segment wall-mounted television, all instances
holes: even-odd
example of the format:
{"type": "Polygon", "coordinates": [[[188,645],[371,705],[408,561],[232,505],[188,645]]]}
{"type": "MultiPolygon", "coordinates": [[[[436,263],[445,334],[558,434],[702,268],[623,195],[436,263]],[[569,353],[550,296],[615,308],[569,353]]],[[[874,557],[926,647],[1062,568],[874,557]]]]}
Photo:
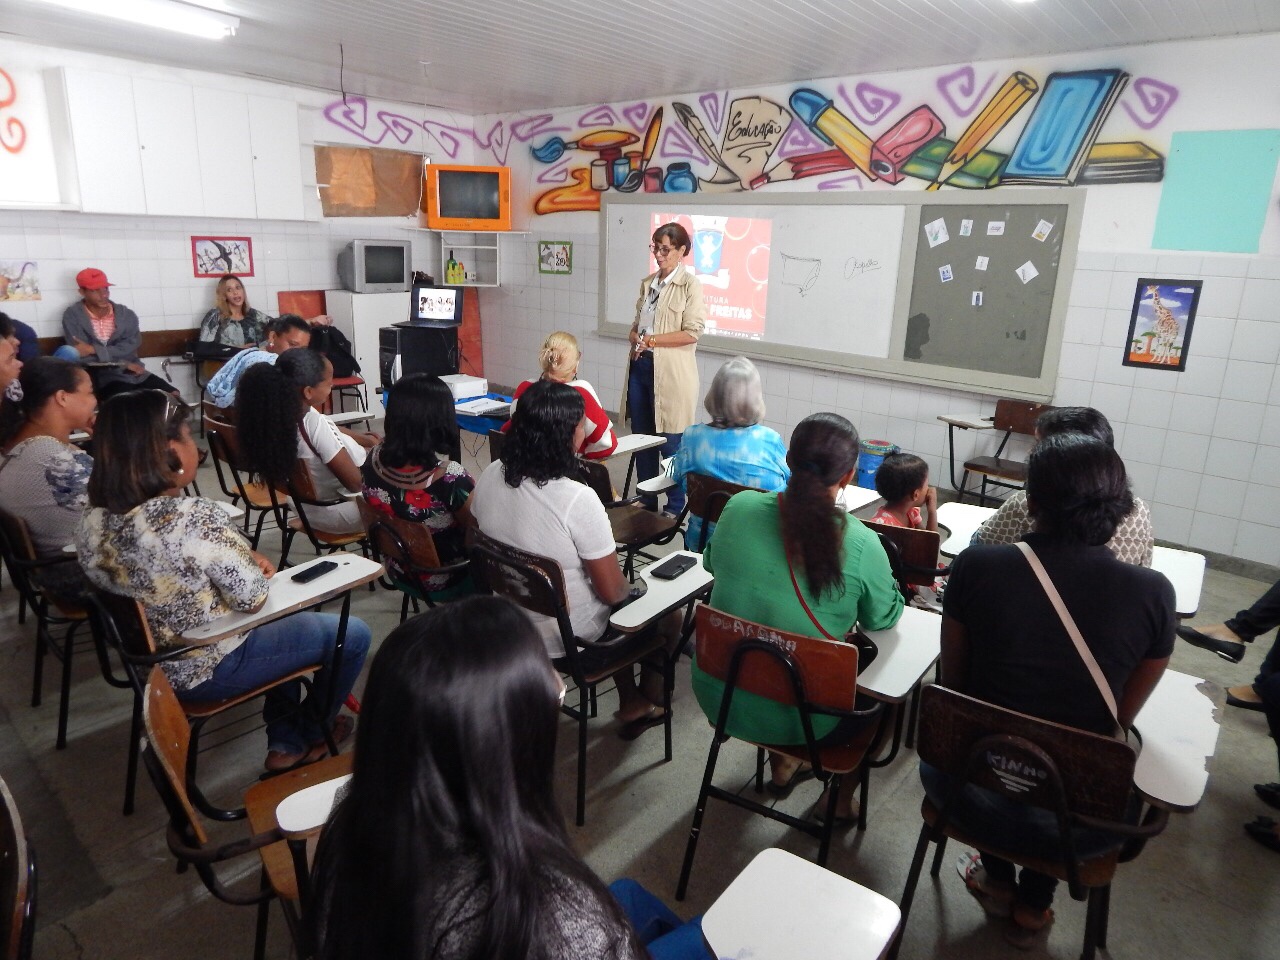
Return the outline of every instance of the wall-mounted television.
{"type": "Polygon", "coordinates": [[[503,231],[511,229],[511,172],[509,167],[429,164],[424,166],[425,189],[425,209],[428,227],[432,229],[466,231],[503,231]]]}
{"type": "Polygon", "coordinates": [[[409,323],[415,326],[454,327],[461,325],[463,316],[465,288],[445,286],[432,286],[415,284],[412,289],[409,323]]]}
{"type": "Polygon", "coordinates": [[[410,241],[380,240],[352,240],[337,256],[337,270],[341,284],[347,290],[358,293],[378,293],[401,292],[409,290],[412,278],[412,250],[410,241]]]}

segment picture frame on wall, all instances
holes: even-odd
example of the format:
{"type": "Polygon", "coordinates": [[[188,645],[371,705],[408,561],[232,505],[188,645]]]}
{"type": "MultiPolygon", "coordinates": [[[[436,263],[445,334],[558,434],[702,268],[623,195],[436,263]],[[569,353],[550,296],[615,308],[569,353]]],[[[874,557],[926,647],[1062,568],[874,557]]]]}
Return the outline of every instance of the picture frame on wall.
{"type": "Polygon", "coordinates": [[[1123,365],[1180,372],[1186,369],[1190,341],[1203,281],[1193,280],[1138,278],[1128,332],[1125,342],[1123,365]]]}
{"type": "Polygon", "coordinates": [[[539,272],[546,274],[572,274],[572,242],[562,241],[539,241],[539,272]]]}
{"type": "Polygon", "coordinates": [[[239,277],[250,277],[254,275],[251,237],[203,236],[191,236],[193,275],[197,278],[215,278],[230,274],[239,277]]]}

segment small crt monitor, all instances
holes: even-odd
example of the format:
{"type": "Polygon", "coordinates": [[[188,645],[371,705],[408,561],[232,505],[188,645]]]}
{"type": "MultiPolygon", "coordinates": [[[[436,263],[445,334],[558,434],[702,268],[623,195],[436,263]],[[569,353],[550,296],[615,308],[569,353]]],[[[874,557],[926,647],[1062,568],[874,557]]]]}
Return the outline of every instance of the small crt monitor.
{"type": "Polygon", "coordinates": [[[412,290],[409,322],[414,325],[444,327],[458,326],[462,323],[465,289],[458,287],[415,285],[412,290]]]}

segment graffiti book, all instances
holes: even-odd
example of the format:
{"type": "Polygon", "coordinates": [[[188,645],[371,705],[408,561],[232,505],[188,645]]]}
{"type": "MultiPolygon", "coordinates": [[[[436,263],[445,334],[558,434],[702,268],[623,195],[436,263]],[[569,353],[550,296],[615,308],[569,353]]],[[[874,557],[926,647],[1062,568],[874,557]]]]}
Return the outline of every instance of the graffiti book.
{"type": "Polygon", "coordinates": [[[1163,180],[1165,161],[1161,155],[1146,144],[1136,141],[1110,143],[1098,143],[1090,151],[1076,182],[1081,185],[1123,183],[1159,182],[1163,180]]]}
{"type": "Polygon", "coordinates": [[[1001,179],[1003,184],[1051,185],[1070,185],[1074,183],[1099,134],[1101,127],[1127,82],[1129,75],[1117,68],[1050,74],[1028,121],[1011,154],[1001,179]]]}

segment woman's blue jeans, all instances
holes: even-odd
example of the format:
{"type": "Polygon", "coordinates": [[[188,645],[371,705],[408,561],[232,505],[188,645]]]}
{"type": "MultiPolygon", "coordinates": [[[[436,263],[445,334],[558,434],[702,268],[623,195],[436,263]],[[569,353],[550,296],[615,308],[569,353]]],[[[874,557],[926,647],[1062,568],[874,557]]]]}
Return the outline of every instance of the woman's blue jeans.
{"type": "MultiPolygon", "coordinates": [[[[337,614],[301,612],[253,629],[244,642],[220,661],[209,679],[180,694],[182,700],[195,702],[215,701],[235,697],[312,665],[330,663],[336,641],[339,618],[337,614]]],[[[325,735],[312,711],[300,708],[302,686],[299,679],[273,688],[264,698],[263,716],[267,727],[268,749],[292,755],[305,752],[325,735]]],[[[337,676],[332,705],[325,720],[332,722],[360,674],[371,640],[371,630],[361,619],[349,617],[342,660],[337,676]]],[[[317,695],[323,693],[330,678],[322,668],[313,683],[317,695]]]]}
{"type": "MultiPolygon", "coordinates": [[[[647,352],[630,362],[627,401],[631,430],[635,433],[656,435],[656,409],[655,405],[653,361],[651,352],[647,352]]],[[[666,442],[659,448],[642,451],[635,455],[637,480],[642,481],[656,477],[659,471],[659,457],[667,458],[674,457],[680,446],[682,433],[663,433],[666,442]]],[[[682,486],[678,485],[667,490],[667,511],[678,514],[685,506],[685,493],[682,486]]],[[[656,496],[643,501],[652,509],[656,509],[657,500],[656,496]]]]}

